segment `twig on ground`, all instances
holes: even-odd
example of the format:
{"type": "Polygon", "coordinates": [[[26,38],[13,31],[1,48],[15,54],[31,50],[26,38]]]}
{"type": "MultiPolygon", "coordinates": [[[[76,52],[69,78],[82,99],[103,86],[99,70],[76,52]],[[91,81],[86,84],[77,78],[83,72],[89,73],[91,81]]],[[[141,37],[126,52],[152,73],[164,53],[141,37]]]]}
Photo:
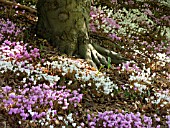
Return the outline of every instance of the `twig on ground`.
{"type": "Polygon", "coordinates": [[[0,0],[0,3],[10,6],[17,6],[18,9],[21,9],[29,12],[33,14],[36,14],[37,12],[37,10],[33,8],[23,5],[22,5],[18,3],[13,2],[6,0],[0,0]]]}

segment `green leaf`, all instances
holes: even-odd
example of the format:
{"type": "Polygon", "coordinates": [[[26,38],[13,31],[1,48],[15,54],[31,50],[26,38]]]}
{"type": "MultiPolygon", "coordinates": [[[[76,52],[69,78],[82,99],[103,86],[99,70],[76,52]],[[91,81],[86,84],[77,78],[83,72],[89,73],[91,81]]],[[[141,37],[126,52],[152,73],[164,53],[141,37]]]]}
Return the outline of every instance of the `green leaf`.
{"type": "Polygon", "coordinates": [[[108,57],[108,69],[112,68],[111,67],[111,59],[112,58],[108,57]]]}

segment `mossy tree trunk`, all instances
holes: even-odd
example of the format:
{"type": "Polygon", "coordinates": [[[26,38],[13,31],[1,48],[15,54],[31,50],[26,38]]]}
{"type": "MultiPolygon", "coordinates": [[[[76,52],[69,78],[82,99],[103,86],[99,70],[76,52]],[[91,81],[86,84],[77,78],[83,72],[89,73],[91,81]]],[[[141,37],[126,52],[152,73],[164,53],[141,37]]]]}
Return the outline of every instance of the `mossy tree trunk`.
{"type": "Polygon", "coordinates": [[[90,42],[88,34],[89,30],[89,17],[91,2],[91,0],[38,0],[37,5],[38,18],[37,27],[37,34],[42,37],[45,38],[52,43],[53,46],[57,47],[58,51],[61,53],[65,53],[70,56],[74,55],[78,55],[82,58],[86,59],[87,60],[94,66],[98,66],[102,64],[106,65],[107,63],[106,57],[110,56],[112,59],[114,63],[121,63],[123,59],[120,56],[113,52],[96,45],[94,45],[90,42]]]}

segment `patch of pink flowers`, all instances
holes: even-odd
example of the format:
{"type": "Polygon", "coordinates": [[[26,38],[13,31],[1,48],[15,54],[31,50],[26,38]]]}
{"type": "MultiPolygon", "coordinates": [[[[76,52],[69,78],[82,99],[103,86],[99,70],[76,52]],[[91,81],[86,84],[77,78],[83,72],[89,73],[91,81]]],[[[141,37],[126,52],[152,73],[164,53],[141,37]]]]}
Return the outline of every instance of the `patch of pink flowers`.
{"type": "Polygon", "coordinates": [[[51,85],[41,84],[35,85],[31,85],[31,83],[30,83],[17,87],[20,88],[16,90],[12,87],[8,86],[2,87],[3,92],[2,93],[0,96],[0,99],[2,99],[2,103],[1,106],[5,107],[10,115],[17,114],[18,114],[25,120],[31,115],[32,120],[40,119],[46,115],[46,111],[45,110],[50,108],[52,110],[58,110],[59,108],[65,110],[67,110],[69,105],[71,104],[75,107],[77,107],[77,103],[80,103],[82,99],[83,94],[78,94],[80,93],[76,90],[71,91],[64,86],[51,85]],[[41,112],[38,110],[41,109],[41,112]],[[31,114],[30,112],[31,110],[31,114]]]}

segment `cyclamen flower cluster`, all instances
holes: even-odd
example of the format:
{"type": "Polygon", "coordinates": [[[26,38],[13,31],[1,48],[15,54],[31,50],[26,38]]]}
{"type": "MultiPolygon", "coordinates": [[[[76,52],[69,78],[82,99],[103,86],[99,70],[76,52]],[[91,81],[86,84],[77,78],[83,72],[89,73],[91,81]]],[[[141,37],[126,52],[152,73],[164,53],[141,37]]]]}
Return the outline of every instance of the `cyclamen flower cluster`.
{"type": "Polygon", "coordinates": [[[120,27],[120,25],[115,21],[117,20],[112,19],[114,18],[109,16],[113,13],[111,12],[107,12],[107,15],[103,10],[99,8],[91,7],[91,11],[90,14],[91,20],[90,25],[91,31],[96,32],[97,30],[108,34],[108,36],[112,38],[114,40],[120,40],[120,37],[117,37],[117,36],[114,32],[115,29],[119,29],[120,27]],[[101,25],[100,23],[99,21],[101,21],[101,25]]]}
{"type": "Polygon", "coordinates": [[[4,20],[2,17],[0,20],[0,34],[1,32],[0,37],[0,41],[2,41],[4,39],[9,39],[10,41],[11,36],[15,37],[12,39],[16,39],[16,38],[20,33],[22,36],[20,28],[15,25],[17,24],[15,24],[9,20],[10,19],[4,20]]]}
{"type": "Polygon", "coordinates": [[[36,86],[34,86],[30,84],[26,84],[22,87],[19,86],[19,89],[16,90],[9,86],[2,87],[3,92],[2,93],[0,96],[0,100],[1,98],[3,102],[3,106],[8,110],[10,115],[15,114],[19,114],[24,120],[28,119],[26,118],[31,115],[32,119],[33,120],[37,120],[47,115],[46,112],[47,111],[38,111],[39,108],[43,109],[42,110],[46,109],[57,110],[60,108],[64,110],[67,110],[69,105],[71,104],[75,106],[73,107],[77,107],[77,103],[80,103],[82,99],[83,94],[78,94],[80,93],[76,90],[71,91],[64,86],[61,87],[61,86],[52,85],[40,84],[36,86]],[[43,106],[43,108],[40,107],[43,106]]]}
{"type": "MultiPolygon", "coordinates": [[[[55,76],[51,76],[47,74],[43,74],[39,68],[33,69],[35,68],[27,69],[26,69],[22,67],[22,63],[20,62],[17,64],[12,64],[14,60],[12,60],[12,63],[6,61],[0,60],[0,69],[2,73],[8,69],[9,70],[13,70],[14,72],[18,71],[27,73],[28,77],[27,77],[32,84],[28,84],[28,81],[26,84],[26,78],[23,78],[22,82],[25,83],[24,88],[20,87],[15,90],[15,89],[9,86],[6,86],[2,88],[3,92],[7,92],[2,95],[0,95],[0,99],[5,102],[1,102],[1,106],[5,106],[3,107],[6,108],[10,106],[14,106],[10,109],[8,109],[10,115],[11,114],[19,114],[23,119],[27,119],[31,114],[32,120],[29,122],[36,122],[39,124],[47,126],[49,123],[45,120],[47,119],[48,121],[59,119],[58,115],[57,114],[57,110],[66,110],[70,108],[69,106],[77,107],[77,103],[81,102],[82,97],[83,95],[79,93],[80,89],[71,91],[64,86],[63,87],[59,86],[55,86],[55,89],[54,89],[52,85],[55,85],[55,82],[59,81],[61,77],[55,76]],[[42,79],[40,78],[44,78],[44,79],[49,81],[50,85],[43,84],[37,85],[37,80],[42,79]],[[53,96],[51,94],[53,93],[55,99],[55,93],[52,92],[53,88],[54,90],[58,90],[56,96],[57,94],[59,98],[55,100],[51,100],[49,96],[53,96]],[[13,98],[13,96],[16,95],[16,97],[12,99],[11,98],[11,94],[13,98]],[[22,98],[17,100],[18,96],[20,98],[22,98]],[[69,96],[70,94],[70,97],[66,97],[67,95],[69,96]],[[20,106],[16,107],[16,104],[20,106]],[[41,109],[41,112],[37,111],[41,109]],[[33,78],[36,77],[37,79],[33,78]],[[34,76],[32,74],[33,72],[34,76]],[[19,101],[24,101],[22,102],[19,101]],[[55,105],[57,104],[58,106],[55,105]]],[[[30,67],[31,65],[26,64],[30,67]]],[[[70,82],[69,85],[71,84],[70,82]]]]}
{"type": "Polygon", "coordinates": [[[32,62],[37,58],[41,57],[40,56],[39,49],[36,48],[32,49],[31,49],[32,47],[30,46],[30,51],[27,50],[27,44],[25,44],[21,41],[17,41],[17,38],[21,38],[22,37],[22,33],[21,28],[17,27],[16,24],[15,24],[8,19],[6,20],[2,19],[0,19],[0,42],[3,42],[1,46],[0,45],[0,50],[1,50],[3,55],[5,55],[7,59],[13,59],[18,61],[23,59],[28,60],[32,62]],[[11,36],[13,37],[11,40],[11,36]]]}
{"type": "MultiPolygon", "coordinates": [[[[31,62],[34,62],[32,61],[40,57],[39,49],[35,48],[31,50],[30,49],[30,53],[27,49],[27,44],[23,44],[22,42],[12,42],[8,40],[5,40],[0,47],[0,49],[3,53],[3,55],[5,55],[8,60],[8,58],[13,59],[18,61],[23,60],[27,60],[31,62]]],[[[29,46],[30,48],[32,47],[30,46],[29,46]]]]}
{"type": "MultiPolygon", "coordinates": [[[[67,58],[67,61],[63,59],[62,61],[54,61],[50,63],[51,62],[45,62],[44,65],[48,67],[51,65],[54,70],[57,69],[61,70],[63,75],[64,76],[69,73],[72,73],[74,70],[74,75],[75,79],[80,80],[86,82],[90,80],[94,82],[96,87],[96,90],[100,92],[102,92],[106,94],[113,93],[111,92],[115,89],[118,89],[118,86],[112,81],[111,81],[109,77],[105,76],[102,74],[98,74],[98,71],[87,70],[85,67],[88,65],[78,62],[77,63],[72,60],[67,58]],[[102,85],[103,89],[104,90],[99,90],[99,89],[102,85]],[[96,75],[97,74],[99,75],[96,75]]],[[[82,88],[86,86],[91,86],[91,83],[87,84],[82,84],[81,86],[82,88]]],[[[62,59],[61,57],[60,59],[62,59]]]]}
{"type": "MultiPolygon", "coordinates": [[[[128,61],[127,63],[123,63],[122,68],[121,66],[121,71],[126,71],[133,70],[133,72],[130,76],[129,81],[133,81],[133,85],[126,85],[129,86],[133,86],[134,89],[139,91],[141,93],[147,90],[148,90],[147,83],[151,85],[152,81],[152,78],[153,80],[156,74],[154,72],[151,76],[151,69],[149,68],[146,69],[144,65],[143,70],[140,69],[134,65],[133,66],[133,67],[128,66],[131,64],[128,61]],[[142,84],[139,82],[144,81],[145,81],[147,84],[142,84]],[[135,75],[136,74],[138,75],[135,75]]],[[[167,102],[170,102],[170,98],[169,91],[164,91],[166,92],[158,92],[160,93],[156,92],[154,93],[154,97],[152,97],[151,103],[154,104],[160,104],[162,100],[163,102],[164,100],[163,104],[160,105],[163,106],[169,103],[167,102]]],[[[165,59],[163,60],[168,61],[168,59],[165,59]]],[[[165,55],[163,54],[159,53],[161,54],[159,55],[165,55]]],[[[147,97],[146,99],[148,99],[147,97]]]]}
{"type": "MultiPolygon", "coordinates": [[[[137,114],[131,113],[117,113],[119,114],[112,112],[114,111],[106,111],[104,112],[98,112],[97,116],[94,116],[94,114],[90,115],[90,114],[87,115],[88,123],[89,127],[91,128],[102,127],[107,128],[105,127],[112,128],[133,128],[131,127],[140,128],[151,128],[152,126],[152,118],[144,115],[143,118],[139,112],[137,114]]],[[[160,124],[159,126],[158,124],[156,128],[160,128],[160,124]]],[[[157,121],[159,122],[158,118],[157,121]]]]}

